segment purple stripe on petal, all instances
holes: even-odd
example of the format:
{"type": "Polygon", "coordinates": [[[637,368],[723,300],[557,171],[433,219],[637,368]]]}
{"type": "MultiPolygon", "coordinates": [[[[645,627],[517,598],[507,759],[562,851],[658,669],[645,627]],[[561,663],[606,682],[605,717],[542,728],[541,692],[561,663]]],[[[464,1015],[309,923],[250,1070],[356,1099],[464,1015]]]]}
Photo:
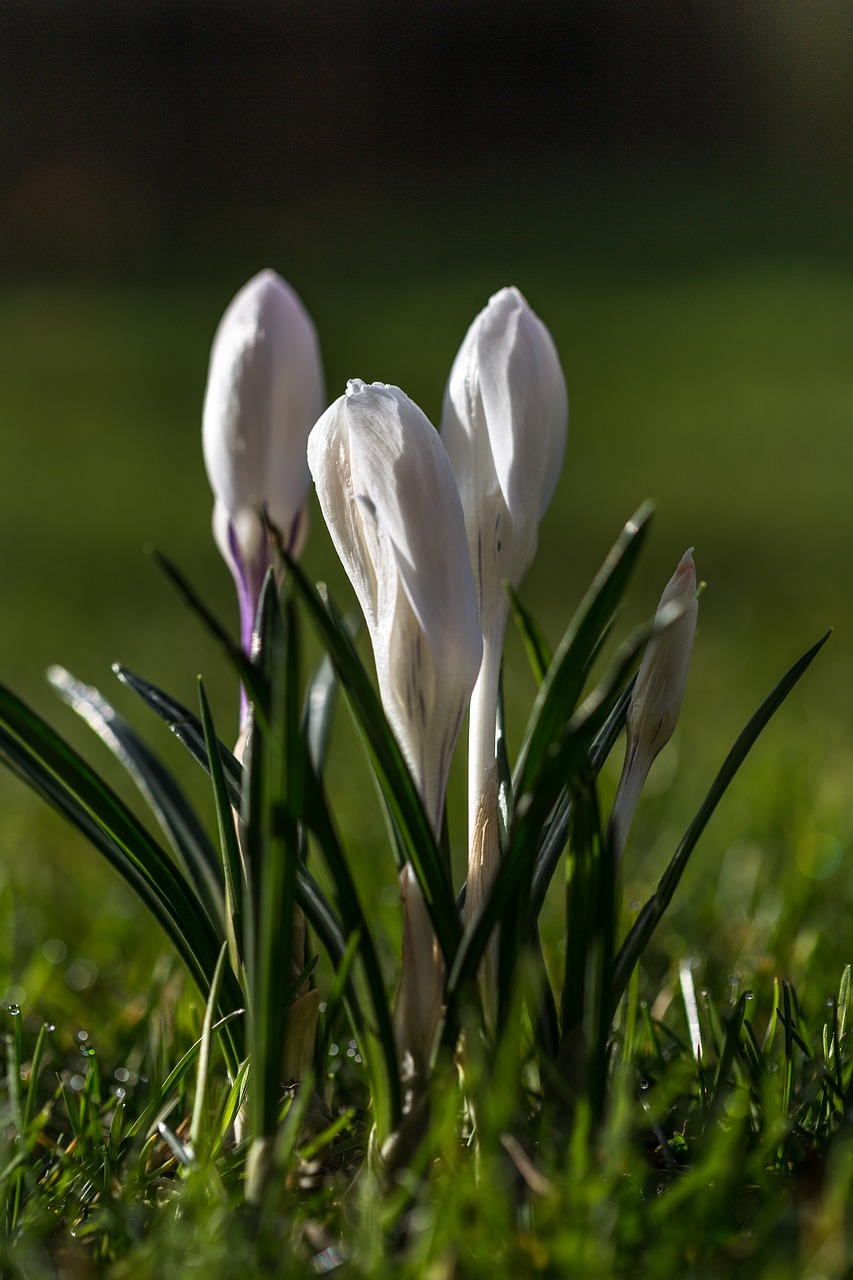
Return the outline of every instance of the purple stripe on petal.
{"type": "Polygon", "coordinates": [[[259,590],[252,580],[254,576],[244,562],[233,523],[229,521],[228,532],[230,550],[237,573],[236,580],[240,617],[241,646],[246,654],[250,655],[253,629],[257,607],[259,590]]]}

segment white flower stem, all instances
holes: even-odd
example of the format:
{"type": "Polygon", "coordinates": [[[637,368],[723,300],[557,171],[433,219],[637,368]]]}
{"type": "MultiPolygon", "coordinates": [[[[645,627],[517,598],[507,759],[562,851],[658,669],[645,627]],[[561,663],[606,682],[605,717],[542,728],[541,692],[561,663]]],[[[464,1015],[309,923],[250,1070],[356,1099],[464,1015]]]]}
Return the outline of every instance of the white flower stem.
{"type": "Polygon", "coordinates": [[[497,816],[496,755],[495,745],[500,671],[509,604],[502,595],[500,601],[494,610],[490,626],[484,629],[484,644],[482,664],[471,698],[469,725],[468,798],[469,859],[473,848],[479,813],[484,799],[494,789],[495,820],[497,816]]]}
{"type": "MultiPolygon", "coordinates": [[[[483,906],[498,870],[500,854],[498,816],[498,781],[495,744],[500,669],[509,604],[502,598],[493,613],[490,626],[484,629],[484,650],[481,668],[471,699],[469,731],[469,810],[468,877],[466,899],[466,921],[470,924],[483,906]]],[[[487,1026],[493,1029],[496,1012],[498,948],[496,932],[485,951],[478,976],[487,1026]]]]}

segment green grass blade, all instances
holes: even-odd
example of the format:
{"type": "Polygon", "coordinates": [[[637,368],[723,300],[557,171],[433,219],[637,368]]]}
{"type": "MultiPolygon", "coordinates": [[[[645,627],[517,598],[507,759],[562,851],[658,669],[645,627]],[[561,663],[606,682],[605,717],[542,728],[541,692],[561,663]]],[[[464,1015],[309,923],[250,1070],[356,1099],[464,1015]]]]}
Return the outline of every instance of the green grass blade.
{"type": "MultiPolygon", "coordinates": [[[[393,1132],[399,1119],[402,1103],[391,1015],[381,968],[366,916],[364,912],[319,781],[310,769],[306,774],[306,799],[305,820],[318,842],[333,882],[346,933],[358,937],[358,953],[364,973],[365,994],[363,998],[353,989],[358,1005],[369,1007],[372,1018],[361,1017],[361,1026],[370,1034],[362,1052],[374,1081],[374,1095],[379,1133],[385,1137],[393,1132]]],[[[344,963],[345,952],[338,959],[338,965],[344,963]]],[[[362,1029],[355,1027],[357,1038],[362,1029]]]]}
{"type": "MultiPolygon", "coordinates": [[[[143,889],[143,899],[163,925],[203,994],[208,992],[222,939],[178,867],[143,827],[134,814],[62,738],[4,686],[0,685],[0,726],[7,731],[2,743],[4,758],[23,779],[59,810],[90,840],[96,827],[100,833],[93,842],[135,889],[143,889]]],[[[229,981],[223,997],[231,1009],[242,1003],[238,987],[229,981]]]]}
{"type": "Polygon", "coordinates": [[[224,907],[219,860],[203,826],[191,804],[174,778],[150,749],[97,689],[83,684],[62,667],[54,666],[48,672],[48,680],[62,698],[87,724],[122,764],[147,802],[175,851],[182,869],[204,903],[210,917],[222,927],[224,920],[224,907]]]}
{"type": "Polygon", "coordinates": [[[620,647],[606,676],[584,700],[571,718],[558,745],[552,747],[532,782],[532,789],[523,795],[516,794],[508,847],[483,908],[465,934],[450,968],[447,990],[451,1002],[473,977],[492,932],[499,922],[502,930],[510,928],[519,952],[536,922],[530,911],[532,876],[545,824],[565,786],[580,782],[589,767],[589,755],[592,744],[608,722],[626,677],[640,649],[661,624],[656,622],[639,628],[620,647]]]}
{"type": "Polygon", "coordinates": [[[566,631],[539,690],[525,735],[515,773],[515,792],[517,796],[530,789],[532,782],[552,744],[561,737],[566,723],[575,711],[592,656],[598,647],[601,635],[620,602],[647,535],[652,507],[646,503],[630,520],[609,554],[566,631]]]}
{"type": "Polygon", "coordinates": [[[251,702],[264,710],[269,704],[269,685],[262,677],[257,666],[252,662],[203,602],[183,574],[170,559],[152,547],[150,554],[155,564],[174,587],[184,602],[201,622],[205,629],[224,652],[237,673],[251,702]]]}
{"type": "Polygon", "coordinates": [[[615,914],[615,881],[613,861],[603,837],[594,780],[588,775],[574,790],[574,815],[566,879],[566,950],[561,1014],[562,1028],[561,1062],[567,1079],[582,1080],[581,1092],[588,1100],[593,1121],[597,1123],[603,1114],[607,1073],[607,1047],[611,1021],[609,1005],[615,914]]]}
{"type": "MultiPolygon", "coordinates": [[[[120,664],[114,664],[113,672],[121,682],[131,689],[162,719],[195,759],[206,771],[210,772],[206,738],[203,724],[189,709],[166,693],[120,664]]],[[[239,813],[243,776],[243,767],[230,750],[220,739],[216,741],[230,804],[239,813]]]]}
{"type": "Polygon", "coordinates": [[[254,1141],[264,1143],[271,1140],[277,1128],[287,1013],[284,995],[292,973],[291,947],[296,896],[296,874],[299,861],[298,824],[301,812],[304,747],[299,727],[298,652],[293,606],[289,602],[282,612],[271,576],[267,578],[259,607],[259,642],[258,661],[262,680],[269,685],[268,727],[255,721],[248,748],[248,786],[244,790],[242,820],[249,885],[245,954],[250,1001],[250,1034],[252,1081],[249,1097],[254,1141]]]}
{"type": "Polygon", "coordinates": [[[214,1027],[216,1019],[216,1008],[228,952],[227,944],[223,943],[211,984],[206,1006],[199,1052],[197,1084],[190,1129],[190,1144],[198,1156],[200,1152],[205,1118],[205,1111],[209,1080],[214,1027]]]}
{"type": "Polygon", "coordinates": [[[730,1011],[726,1024],[724,1041],[714,1081],[706,1129],[716,1124],[721,1117],[725,1100],[731,1084],[730,1077],[739,1045],[748,1002],[747,993],[743,993],[739,998],[734,1008],[730,1011]]]}
{"type": "Polygon", "coordinates": [[[212,716],[202,682],[198,680],[201,715],[207,751],[206,766],[211,779],[219,834],[223,881],[225,889],[225,927],[232,967],[238,975],[242,972],[241,944],[245,889],[248,883],[248,875],[242,859],[242,852],[235,827],[234,812],[230,799],[212,716]]]}
{"type": "MultiPolygon", "coordinates": [[[[539,916],[551,881],[568,838],[572,809],[572,805],[568,790],[564,788],[545,830],[534,868],[531,893],[531,908],[535,919],[539,916]]],[[[626,711],[635,682],[633,678],[620,695],[604,725],[595,738],[589,753],[589,760],[593,778],[597,778],[623,727],[626,711]]]]}
{"type": "MultiPolygon", "coordinates": [[[[138,1137],[144,1141],[156,1131],[161,1120],[167,1117],[177,1101],[177,1090],[198,1059],[202,1042],[200,1038],[186,1052],[157,1088],[143,1110],[132,1123],[125,1128],[121,1143],[121,1152],[123,1156],[138,1137]]],[[[215,1033],[220,1033],[244,1016],[243,1009],[232,1012],[217,1021],[211,1030],[215,1033]]]]}
{"type": "Polygon", "coordinates": [[[530,612],[522,602],[517,593],[509,583],[505,583],[504,588],[508,597],[512,616],[520,635],[537,685],[541,685],[552,662],[552,655],[544,635],[530,612]]]}
{"type": "Polygon", "coordinates": [[[829,631],[793,665],[760,706],[739,736],[726,758],[699,810],[688,828],[650,900],[645,904],[622,946],[615,963],[612,997],[612,1009],[616,1006],[629,981],[631,973],[670,902],[697,842],[716,807],[757,739],[769,721],[812,662],[829,637],[829,631]]]}

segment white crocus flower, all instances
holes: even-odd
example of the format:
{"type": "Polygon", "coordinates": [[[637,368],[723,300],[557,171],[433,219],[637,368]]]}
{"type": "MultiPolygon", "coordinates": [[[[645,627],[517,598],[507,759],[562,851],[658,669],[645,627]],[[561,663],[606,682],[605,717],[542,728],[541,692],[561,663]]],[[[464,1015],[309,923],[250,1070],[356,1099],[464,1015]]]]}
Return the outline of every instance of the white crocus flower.
{"type": "Polygon", "coordinates": [[[641,791],[654,760],[673,734],[682,704],[694,640],[698,609],[696,574],[691,547],[682,557],[659,602],[657,617],[668,607],[681,605],[682,610],[671,623],[650,639],[638,673],[626,716],[626,756],[609,823],[609,839],[617,862],[621,857],[641,791]]]}
{"type": "Polygon", "coordinates": [[[263,515],[278,529],[289,552],[297,553],[305,537],[309,476],[305,453],[309,433],[324,405],[324,380],[315,326],[294,290],[272,270],[264,270],[250,280],[236,295],[221,318],[212,346],[203,414],[203,448],[205,464],[215,500],[213,519],[214,536],[238,588],[242,646],[249,652],[261,586],[273,558],[263,515]]]}
{"type": "Polygon", "coordinates": [[[505,288],[493,296],[471,325],[452,367],[445,395],[441,433],[455,473],[463,505],[469,549],[477,587],[484,644],[483,663],[471,701],[469,760],[469,853],[467,915],[473,918],[483,901],[497,869],[498,845],[495,734],[499,674],[508,613],[504,581],[517,589],[536,551],[539,523],[556,487],[564,452],[568,414],[567,390],[551,334],[516,288],[505,288]]]}
{"type": "MultiPolygon", "coordinates": [[[[462,509],[453,473],[441,440],[419,408],[397,387],[353,381],[316,424],[308,443],[308,459],[322,511],[337,550],[361,604],[371,638],[383,708],[414,779],[436,838],[440,831],[449,766],[483,653],[476,594],[468,553],[462,509]]],[[[422,1080],[440,1013],[443,986],[441,959],[420,886],[408,865],[401,874],[404,926],[403,967],[393,1020],[403,1072],[422,1080]]]]}
{"type": "Polygon", "coordinates": [[[467,549],[462,508],[450,464],[440,438],[419,408],[397,387],[354,381],[318,421],[308,441],[308,459],[324,519],[362,607],[373,646],[382,705],[417,785],[435,834],[439,832],[451,757],[480,663],[482,650],[475,589],[467,549]]]}

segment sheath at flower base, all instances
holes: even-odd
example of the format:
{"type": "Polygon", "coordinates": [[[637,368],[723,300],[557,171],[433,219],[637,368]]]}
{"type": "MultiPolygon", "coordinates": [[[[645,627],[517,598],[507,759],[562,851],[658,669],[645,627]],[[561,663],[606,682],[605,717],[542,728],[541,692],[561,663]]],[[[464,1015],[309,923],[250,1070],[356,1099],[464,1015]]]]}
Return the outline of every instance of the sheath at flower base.
{"type": "Polygon", "coordinates": [[[482,904],[497,869],[498,845],[495,733],[499,675],[508,611],[504,581],[517,589],[535,554],[540,520],[554,492],[562,464],[568,420],[568,400],[564,377],[551,335],[516,288],[506,288],[495,294],[471,325],[455,359],[445,393],[441,432],[457,481],[463,505],[469,549],[476,580],[484,646],[483,663],[471,701],[469,757],[469,859],[466,913],[470,920],[482,904]]]}
{"type": "Polygon", "coordinates": [[[234,578],[239,598],[242,646],[249,653],[261,587],[273,557],[263,515],[279,530],[287,550],[296,555],[303,543],[307,525],[307,496],[310,480],[305,454],[308,436],[324,405],[324,379],[315,327],[295,291],[271,269],[254,276],[237,294],[224,313],[213,340],[203,412],[203,448],[205,465],[214,496],[213,533],[234,578]]]}
{"type": "Polygon", "coordinates": [[[639,670],[626,716],[626,756],[610,819],[608,836],[616,861],[620,860],[642,789],[654,760],[672,736],[680,713],[694,641],[698,609],[696,573],[691,546],[681,559],[659,602],[657,617],[668,606],[682,606],[682,610],[668,626],[650,639],[639,670]]]}
{"type": "MultiPolygon", "coordinates": [[[[324,518],[365,616],[373,648],[382,705],[417,786],[434,833],[439,836],[451,758],[480,665],[482,648],[476,593],[468,552],[463,514],[453,472],[439,436],[418,407],[397,387],[353,381],[316,424],[308,442],[308,460],[324,518]]],[[[441,964],[432,933],[413,923],[426,914],[418,883],[405,869],[401,877],[410,971],[416,974],[417,1001],[411,1000],[405,975],[395,1014],[401,1057],[412,1056],[415,1074],[422,1075],[441,1000],[441,964]]]]}

